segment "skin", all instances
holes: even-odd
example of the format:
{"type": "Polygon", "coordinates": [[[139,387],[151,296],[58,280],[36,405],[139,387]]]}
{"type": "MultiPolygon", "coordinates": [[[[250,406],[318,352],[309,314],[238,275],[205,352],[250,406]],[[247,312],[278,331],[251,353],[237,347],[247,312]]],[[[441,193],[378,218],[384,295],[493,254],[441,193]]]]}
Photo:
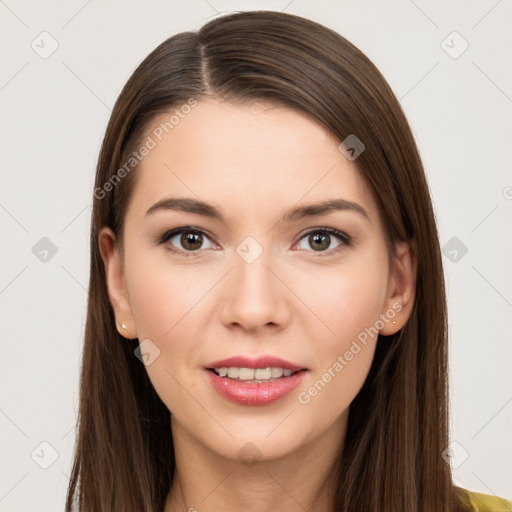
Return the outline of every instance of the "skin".
{"type": "MultiPolygon", "coordinates": [[[[113,231],[103,227],[99,236],[102,257],[105,264],[110,301],[126,338],[150,339],[161,353],[146,369],[155,390],[171,412],[171,428],[174,441],[177,471],[164,512],[183,510],[213,511],[226,510],[269,511],[278,504],[281,511],[304,510],[328,511],[332,509],[326,474],[344,440],[350,404],[364,383],[374,355],[377,337],[369,337],[366,345],[307,404],[299,403],[298,394],[308,390],[349,348],[358,335],[392,309],[394,304],[402,304],[399,312],[378,331],[385,336],[400,330],[410,316],[414,298],[415,267],[412,252],[406,244],[398,244],[396,257],[389,259],[383,228],[375,200],[353,163],[338,150],[338,142],[317,122],[302,113],[257,101],[243,106],[212,100],[199,102],[141,162],[125,220],[124,256],[115,249],[113,231]],[[213,361],[236,355],[256,356],[268,353],[309,368],[300,387],[277,402],[263,406],[244,406],[227,401],[211,387],[204,366],[213,361]],[[336,211],[320,216],[284,222],[283,215],[290,208],[340,197],[358,204],[368,212],[369,219],[352,210],[336,211]],[[146,215],[147,210],[158,201],[169,196],[201,199],[215,206],[224,214],[224,222],[195,214],[168,210],[146,215]],[[187,251],[180,234],[160,245],[154,241],[168,230],[188,225],[206,231],[194,258],[182,256],[187,251]],[[332,236],[318,246],[307,236],[311,230],[329,227],[351,236],[351,246],[332,236]],[[252,236],[264,251],[250,264],[235,251],[245,237],[252,236]],[[249,465],[240,460],[237,452],[249,442],[257,462],[249,465]]],[[[156,118],[147,133],[169,118],[168,114],[156,118]]]]}

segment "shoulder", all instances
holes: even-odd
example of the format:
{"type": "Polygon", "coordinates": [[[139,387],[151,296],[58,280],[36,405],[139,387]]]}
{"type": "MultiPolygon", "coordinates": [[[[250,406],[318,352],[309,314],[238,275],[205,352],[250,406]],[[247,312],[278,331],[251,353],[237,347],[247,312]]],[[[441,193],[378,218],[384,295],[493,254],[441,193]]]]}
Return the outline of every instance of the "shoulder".
{"type": "Polygon", "coordinates": [[[461,492],[465,496],[467,503],[470,507],[470,512],[512,512],[512,501],[507,499],[491,495],[470,491],[466,489],[460,488],[461,492]]]}

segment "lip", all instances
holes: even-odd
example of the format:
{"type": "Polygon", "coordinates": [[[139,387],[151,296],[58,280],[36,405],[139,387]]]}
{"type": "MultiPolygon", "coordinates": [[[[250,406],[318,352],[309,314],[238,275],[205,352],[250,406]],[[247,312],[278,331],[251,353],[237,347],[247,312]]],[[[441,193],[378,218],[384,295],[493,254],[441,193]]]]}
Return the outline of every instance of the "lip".
{"type": "MultiPolygon", "coordinates": [[[[206,367],[204,372],[209,375],[210,382],[213,387],[221,396],[238,405],[257,406],[264,406],[275,402],[287,395],[301,384],[306,373],[306,370],[299,371],[288,377],[279,378],[271,382],[264,383],[239,381],[221,377],[206,367]]],[[[240,358],[231,358],[236,360],[239,365],[240,358]]],[[[241,367],[254,367],[245,365],[241,367]]],[[[230,358],[230,364],[234,366],[230,358]]],[[[283,367],[281,362],[279,367],[283,367]]]]}
{"type": "Polygon", "coordinates": [[[289,369],[293,371],[303,370],[307,370],[307,368],[301,366],[271,355],[263,355],[256,358],[252,358],[245,356],[236,356],[213,362],[204,367],[207,369],[226,367],[253,368],[253,369],[260,368],[276,367],[278,368],[289,369]]]}

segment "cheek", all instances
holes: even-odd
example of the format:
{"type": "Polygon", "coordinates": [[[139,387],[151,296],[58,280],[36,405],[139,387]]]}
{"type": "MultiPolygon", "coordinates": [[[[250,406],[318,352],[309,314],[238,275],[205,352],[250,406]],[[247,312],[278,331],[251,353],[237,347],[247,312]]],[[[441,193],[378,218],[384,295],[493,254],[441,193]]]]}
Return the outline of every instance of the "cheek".
{"type": "Polygon", "coordinates": [[[304,403],[315,400],[315,407],[327,407],[326,403],[337,404],[332,410],[333,414],[348,407],[364,383],[372,362],[378,335],[379,321],[386,295],[388,280],[386,261],[370,256],[361,255],[353,264],[341,265],[337,268],[327,268],[314,272],[311,276],[301,280],[300,295],[307,298],[306,303],[322,322],[320,325],[316,317],[309,315],[302,327],[310,339],[315,339],[313,371],[305,390],[304,403]]]}
{"type": "MultiPolygon", "coordinates": [[[[381,302],[376,298],[379,294],[377,289],[362,278],[357,280],[331,281],[333,292],[324,297],[322,313],[322,319],[334,333],[315,342],[314,355],[314,365],[305,385],[297,396],[299,403],[305,406],[308,418],[317,418],[311,421],[323,424],[326,428],[340,413],[347,410],[365,382],[372,363],[378,335],[372,329],[379,317],[381,302]]],[[[318,300],[316,308],[321,305],[322,301],[318,300]]]]}
{"type": "Polygon", "coordinates": [[[193,274],[187,267],[170,263],[164,256],[152,257],[140,250],[140,254],[133,252],[131,258],[126,260],[126,272],[131,308],[140,339],[147,338],[158,340],[163,340],[174,336],[175,332],[179,330],[180,324],[189,320],[189,315],[194,315],[195,309],[200,309],[200,299],[208,290],[209,281],[193,274]]]}
{"type": "MultiPolygon", "coordinates": [[[[301,275],[305,276],[296,282],[300,284],[297,293],[324,324],[322,339],[326,341],[328,346],[342,348],[345,343],[350,341],[366,328],[372,326],[378,320],[385,302],[388,282],[388,277],[385,263],[370,256],[366,258],[362,255],[345,264],[317,269],[301,275]]],[[[310,314],[306,318],[313,318],[310,314]]]]}
{"type": "MultiPolygon", "coordinates": [[[[182,387],[189,377],[183,362],[191,363],[196,359],[197,339],[192,332],[200,322],[203,314],[201,298],[206,294],[211,286],[208,279],[200,279],[184,266],[170,264],[163,258],[151,258],[141,253],[132,253],[131,259],[126,261],[126,273],[132,313],[140,343],[149,338],[159,350],[159,355],[145,368],[155,390],[168,409],[174,412],[187,409],[189,405],[189,396],[182,387]]],[[[187,389],[193,393],[193,383],[187,383],[187,389]]]]}

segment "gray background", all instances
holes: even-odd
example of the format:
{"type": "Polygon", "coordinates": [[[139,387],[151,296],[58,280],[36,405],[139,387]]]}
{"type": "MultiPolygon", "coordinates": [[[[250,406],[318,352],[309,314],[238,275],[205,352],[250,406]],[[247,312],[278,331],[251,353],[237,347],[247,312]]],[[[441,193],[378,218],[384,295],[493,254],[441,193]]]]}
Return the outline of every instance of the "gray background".
{"type": "Polygon", "coordinates": [[[512,132],[511,1],[342,1],[338,2],[293,0],[257,2],[206,0],[167,2],[99,1],[35,2],[0,0],[1,39],[0,122],[1,165],[0,214],[3,259],[0,269],[0,307],[2,335],[0,418],[1,440],[0,511],[63,510],[74,440],[79,367],[86,306],[89,248],[88,235],[95,164],[110,111],[121,88],[138,63],[160,42],[179,31],[194,29],[221,12],[263,8],[302,15],[329,26],[353,42],[371,58],[387,78],[401,102],[415,134],[428,175],[439,223],[448,286],[451,352],[452,459],[456,484],[481,492],[512,497],[512,377],[511,373],[512,247],[510,232],[512,209],[511,138],[512,132]]]}

